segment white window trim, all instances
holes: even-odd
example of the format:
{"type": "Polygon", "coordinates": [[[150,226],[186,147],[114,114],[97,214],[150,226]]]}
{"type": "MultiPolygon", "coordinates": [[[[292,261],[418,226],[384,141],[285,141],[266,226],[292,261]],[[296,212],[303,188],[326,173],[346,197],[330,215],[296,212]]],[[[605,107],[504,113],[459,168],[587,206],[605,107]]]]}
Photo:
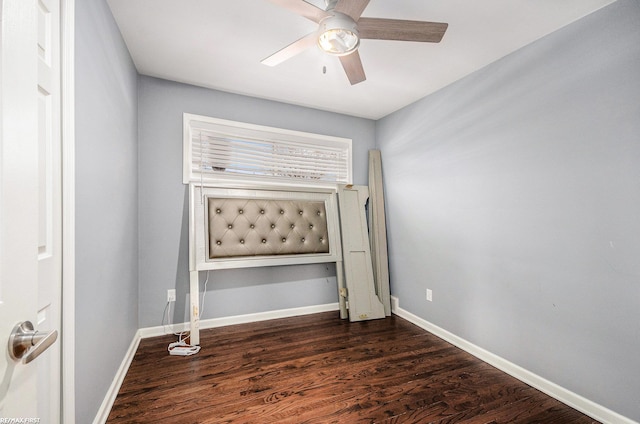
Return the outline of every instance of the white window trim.
{"type": "Polygon", "coordinates": [[[352,184],[352,140],[344,138],[290,130],[226,120],[193,114],[183,113],[183,183],[212,184],[221,187],[230,187],[281,186],[331,188],[335,188],[337,184],[352,184]],[[210,129],[214,132],[223,136],[236,137],[240,134],[249,132],[268,142],[281,142],[295,145],[297,143],[308,145],[310,143],[320,146],[339,146],[347,151],[347,162],[346,181],[316,181],[305,179],[242,175],[243,174],[207,173],[200,173],[197,169],[193,169],[194,153],[192,147],[195,132],[204,129],[210,129]]]}

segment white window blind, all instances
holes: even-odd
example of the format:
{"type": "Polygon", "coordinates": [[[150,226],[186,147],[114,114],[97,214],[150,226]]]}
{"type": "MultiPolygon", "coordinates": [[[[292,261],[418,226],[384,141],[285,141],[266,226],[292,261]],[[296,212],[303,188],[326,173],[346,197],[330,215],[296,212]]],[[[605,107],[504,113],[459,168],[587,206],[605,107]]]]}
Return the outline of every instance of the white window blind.
{"type": "Polygon", "coordinates": [[[213,181],[217,182],[232,180],[284,181],[295,184],[306,185],[348,184],[352,182],[351,151],[351,140],[343,138],[300,132],[185,114],[184,119],[184,171],[183,182],[198,181],[213,181]]]}

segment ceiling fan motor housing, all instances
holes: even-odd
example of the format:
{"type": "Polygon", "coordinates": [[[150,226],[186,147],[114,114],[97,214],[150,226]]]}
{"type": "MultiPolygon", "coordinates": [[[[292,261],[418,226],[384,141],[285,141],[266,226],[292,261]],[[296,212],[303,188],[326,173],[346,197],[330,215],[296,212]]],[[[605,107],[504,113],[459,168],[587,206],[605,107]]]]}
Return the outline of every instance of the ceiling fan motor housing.
{"type": "Polygon", "coordinates": [[[332,12],[332,16],[327,17],[320,22],[318,33],[318,43],[321,49],[330,54],[338,56],[342,56],[350,54],[358,48],[360,41],[356,22],[348,15],[338,12],[332,12]]]}

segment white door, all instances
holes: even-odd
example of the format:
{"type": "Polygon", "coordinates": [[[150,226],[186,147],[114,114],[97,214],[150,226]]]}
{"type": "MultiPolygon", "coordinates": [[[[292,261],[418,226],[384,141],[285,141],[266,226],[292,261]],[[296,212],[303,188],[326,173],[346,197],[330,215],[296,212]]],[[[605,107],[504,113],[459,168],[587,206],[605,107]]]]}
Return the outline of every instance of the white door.
{"type": "MultiPolygon", "coordinates": [[[[0,241],[0,350],[0,418],[40,418],[40,422],[60,422],[60,342],[56,341],[30,363],[10,358],[9,349],[10,335],[16,324],[29,320],[38,332],[33,341],[51,342],[54,337],[43,337],[48,331],[60,330],[60,262],[60,157],[59,112],[59,26],[58,8],[47,0],[0,0],[0,241]]],[[[42,343],[24,352],[29,360],[40,350],[42,343]]]]}
{"type": "MultiPolygon", "coordinates": [[[[41,331],[60,330],[61,326],[61,247],[62,197],[61,190],[60,81],[60,0],[37,0],[37,37],[38,69],[37,97],[38,107],[38,230],[38,270],[37,325],[34,321],[35,328],[41,331]]],[[[36,362],[38,377],[38,416],[46,423],[58,423],[60,419],[60,383],[61,343],[57,342],[45,351],[36,362]]]]}

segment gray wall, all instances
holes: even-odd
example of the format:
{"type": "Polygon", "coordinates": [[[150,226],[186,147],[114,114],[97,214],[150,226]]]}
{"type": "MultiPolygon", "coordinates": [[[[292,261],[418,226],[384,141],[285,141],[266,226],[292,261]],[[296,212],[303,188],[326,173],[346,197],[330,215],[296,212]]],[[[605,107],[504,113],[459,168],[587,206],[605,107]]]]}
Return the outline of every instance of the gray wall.
{"type": "Polygon", "coordinates": [[[76,310],[75,357],[76,423],[92,422],[138,327],[137,165],[137,74],[110,12],[104,0],[76,1],[75,47],[76,51],[76,212],[76,310]]]}
{"type": "MultiPolygon", "coordinates": [[[[176,288],[178,301],[173,316],[174,323],[188,320],[186,304],[188,293],[188,189],[182,182],[182,132],[183,112],[255,124],[349,138],[353,140],[354,183],[367,184],[368,152],[375,145],[375,121],[368,120],[212,90],[149,77],[141,76],[138,81],[139,103],[139,267],[140,271],[139,284],[140,296],[139,327],[159,326],[162,321],[167,289],[176,288]]],[[[202,315],[203,319],[338,302],[334,265],[306,265],[211,272],[207,288],[206,303],[202,315]]],[[[200,273],[203,281],[206,273],[200,273]]]]}
{"type": "Polygon", "coordinates": [[[386,185],[392,290],[403,308],[471,342],[587,398],[635,420],[640,420],[640,147],[640,1],[621,0],[545,38],[400,111],[377,122],[376,138],[382,153],[386,185]],[[425,302],[425,288],[433,289],[433,302],[425,302]]]}

